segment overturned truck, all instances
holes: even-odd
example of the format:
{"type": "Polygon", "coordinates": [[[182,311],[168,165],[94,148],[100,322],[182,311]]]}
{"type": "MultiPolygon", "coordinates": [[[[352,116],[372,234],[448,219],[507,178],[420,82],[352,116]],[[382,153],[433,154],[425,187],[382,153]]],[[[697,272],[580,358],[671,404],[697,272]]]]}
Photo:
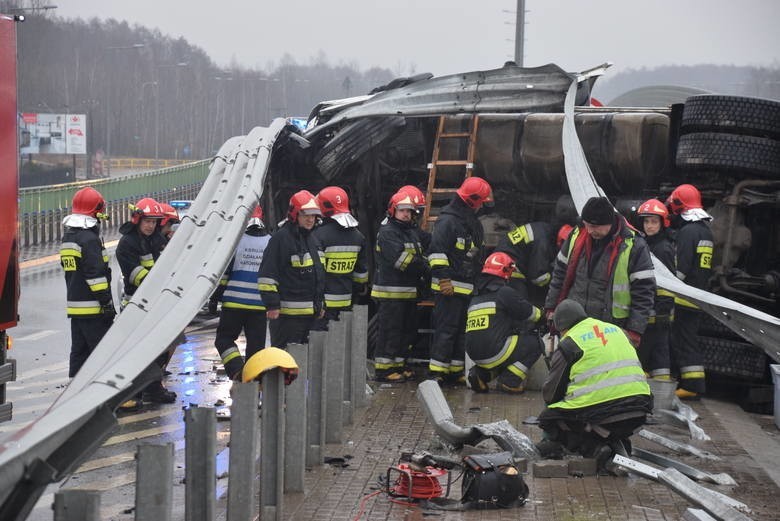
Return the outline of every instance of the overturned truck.
{"type": "MultiPolygon", "coordinates": [[[[700,188],[708,211],[714,216],[712,228],[716,240],[710,291],[777,317],[780,262],[780,103],[770,100],[713,95],[697,95],[680,104],[657,108],[591,107],[591,88],[607,65],[572,75],[553,65],[527,69],[508,64],[498,69],[435,78],[428,74],[396,80],[366,96],[322,103],[313,109],[299,146],[274,156],[264,192],[267,212],[282,219],[289,196],[302,186],[315,190],[334,183],[347,189],[365,236],[374,239],[390,195],[404,184],[416,185],[429,194],[431,215],[452,196],[450,190],[462,181],[465,169],[488,180],[494,188],[496,203],[493,214],[518,224],[539,220],[560,224],[572,221],[571,206],[559,203],[569,192],[562,149],[563,103],[573,79],[578,81],[574,122],[594,179],[621,212],[631,219],[633,209],[652,196],[663,199],[680,183],[691,183],[700,188]]],[[[747,403],[771,403],[768,367],[773,351],[756,347],[719,321],[709,317],[701,326],[700,336],[710,377],[743,386],[747,403]]],[[[489,226],[503,219],[485,218],[486,236],[496,237],[489,226]]]]}

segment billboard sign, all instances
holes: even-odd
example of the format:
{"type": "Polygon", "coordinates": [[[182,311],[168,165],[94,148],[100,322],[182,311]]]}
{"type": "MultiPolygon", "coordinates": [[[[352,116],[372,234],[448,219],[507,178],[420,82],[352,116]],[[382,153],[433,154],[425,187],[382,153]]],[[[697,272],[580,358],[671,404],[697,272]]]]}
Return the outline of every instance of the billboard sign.
{"type": "Polygon", "coordinates": [[[22,113],[19,121],[20,131],[20,154],[86,154],[86,116],[82,114],[60,114],[22,113]]]}
{"type": "Polygon", "coordinates": [[[68,114],[66,117],[66,154],[87,154],[86,133],[86,117],[82,114],[68,114]]]}

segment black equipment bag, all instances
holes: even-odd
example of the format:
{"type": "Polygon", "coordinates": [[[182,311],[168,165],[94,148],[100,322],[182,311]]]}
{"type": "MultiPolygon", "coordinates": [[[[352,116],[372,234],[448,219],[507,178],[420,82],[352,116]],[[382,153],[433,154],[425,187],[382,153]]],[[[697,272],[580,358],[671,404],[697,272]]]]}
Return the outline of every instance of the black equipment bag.
{"type": "Polygon", "coordinates": [[[469,508],[485,509],[490,508],[510,508],[523,505],[528,497],[529,489],[517,467],[510,451],[492,454],[472,455],[463,458],[464,470],[462,485],[462,501],[467,504],[469,508]]]}

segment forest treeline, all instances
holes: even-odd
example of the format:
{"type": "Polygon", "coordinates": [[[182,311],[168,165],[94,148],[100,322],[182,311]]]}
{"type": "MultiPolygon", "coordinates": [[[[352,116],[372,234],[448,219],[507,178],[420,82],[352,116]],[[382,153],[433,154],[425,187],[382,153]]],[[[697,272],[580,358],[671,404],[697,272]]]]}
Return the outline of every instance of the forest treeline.
{"type": "MultiPolygon", "coordinates": [[[[203,50],[181,38],[171,38],[158,31],[114,20],[62,19],[52,15],[33,14],[17,26],[19,112],[82,113],[88,117],[88,147],[93,153],[100,149],[115,156],[174,158],[202,158],[211,156],[228,137],[242,134],[279,116],[306,116],[319,101],[364,94],[394,78],[391,70],[376,67],[361,71],[352,66],[330,64],[322,53],[303,66],[287,55],[269,71],[236,66],[228,69],[218,67],[203,50]]],[[[0,12],[9,12],[8,2],[0,2],[0,12]]]]}
{"type": "MultiPolygon", "coordinates": [[[[85,113],[88,119],[88,149],[93,152],[101,149],[112,156],[175,158],[209,158],[228,137],[244,134],[256,125],[266,125],[277,116],[306,116],[319,101],[365,94],[395,77],[391,69],[376,67],[361,71],[357,66],[331,64],[322,52],[304,65],[287,55],[266,70],[235,65],[227,69],[218,67],[205,51],[182,38],[173,38],[153,29],[114,20],[61,19],[48,11],[32,10],[24,23],[18,24],[19,112],[85,113]]],[[[613,76],[609,73],[598,81],[593,95],[606,102],[629,90],[646,85],[682,85],[698,87],[713,92],[780,99],[780,67],[697,65],[628,70],[613,76]]],[[[33,8],[49,3],[42,0],[0,0],[0,12],[9,12],[18,4],[33,8]]]]}

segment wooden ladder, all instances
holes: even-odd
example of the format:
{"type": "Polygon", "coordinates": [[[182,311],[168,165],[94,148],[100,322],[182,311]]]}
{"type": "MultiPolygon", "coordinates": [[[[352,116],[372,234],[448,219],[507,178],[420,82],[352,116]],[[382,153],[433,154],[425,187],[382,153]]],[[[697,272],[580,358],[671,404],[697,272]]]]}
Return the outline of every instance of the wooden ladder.
{"type": "Polygon", "coordinates": [[[422,225],[423,229],[430,230],[437,217],[431,213],[435,198],[441,201],[441,198],[436,198],[437,194],[454,194],[464,178],[472,177],[473,173],[476,145],[476,139],[479,123],[479,115],[473,113],[469,119],[453,116],[440,116],[431,162],[428,166],[429,174],[426,195],[426,203],[423,216],[422,225]],[[443,159],[441,155],[442,151],[442,141],[447,140],[468,140],[466,159],[454,158],[443,159]],[[443,187],[437,184],[437,177],[441,175],[439,171],[441,167],[464,167],[463,179],[459,179],[458,186],[443,187]],[[464,121],[468,121],[468,130],[451,131],[449,127],[455,124],[459,124],[464,121]]]}

